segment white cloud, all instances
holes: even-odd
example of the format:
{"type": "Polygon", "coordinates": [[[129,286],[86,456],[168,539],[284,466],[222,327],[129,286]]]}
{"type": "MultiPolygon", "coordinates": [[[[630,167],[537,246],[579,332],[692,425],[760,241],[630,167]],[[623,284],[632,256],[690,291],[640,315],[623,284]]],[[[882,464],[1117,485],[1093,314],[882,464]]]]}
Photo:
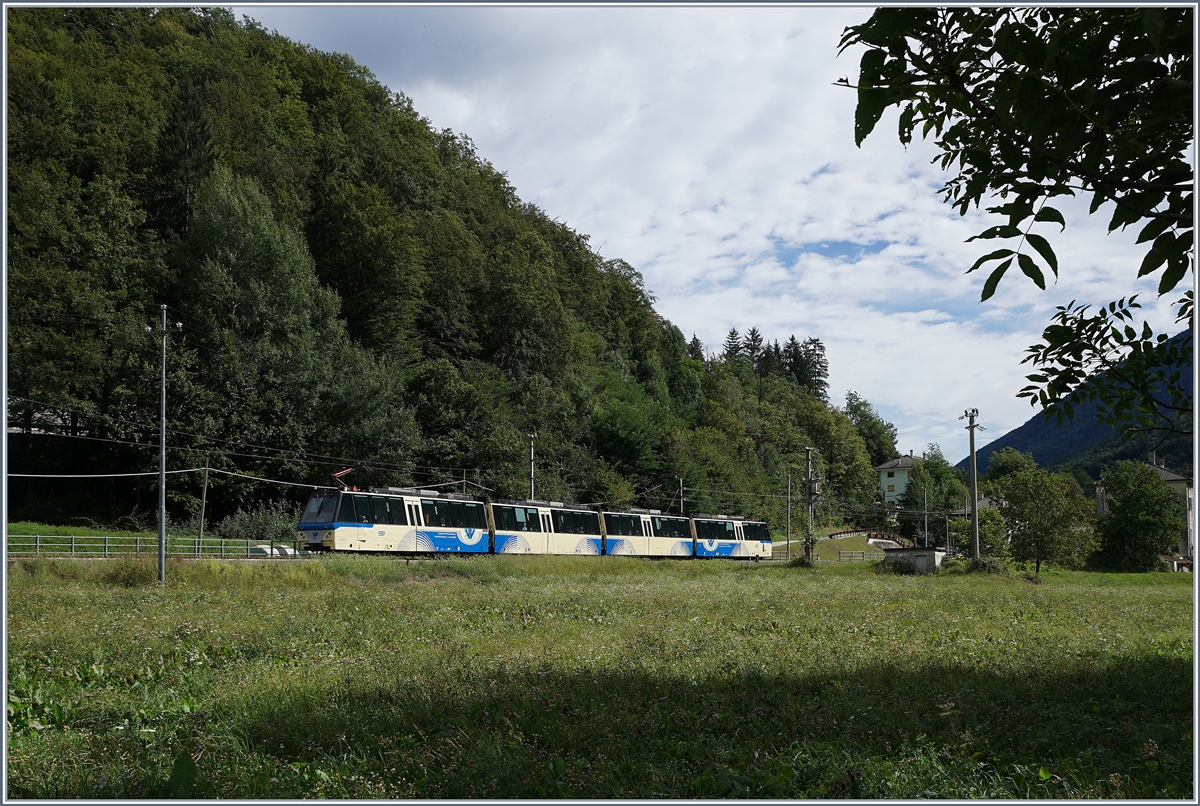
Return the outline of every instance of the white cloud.
{"type": "MultiPolygon", "coordinates": [[[[1043,293],[1014,269],[988,304],[977,303],[986,272],[962,274],[990,245],[964,241],[993,222],[979,210],[960,218],[937,194],[946,176],[929,163],[935,152],[929,143],[898,144],[894,111],[858,149],[853,144],[854,93],[832,82],[857,75],[858,53],[836,54],[842,29],[869,16],[865,8],[647,8],[281,7],[236,8],[288,36],[326,51],[347,52],[393,89],[406,93],[432,124],[470,136],[481,155],[507,174],[521,196],[582,233],[607,257],[622,257],[643,273],[663,315],[716,350],[729,328],[757,325],[768,338],[819,336],[828,348],[834,400],[853,388],[896,423],[905,449],[938,440],[952,461],[966,454],[966,434],[955,419],[965,407],[978,407],[992,438],[1024,422],[1032,410],[1015,396],[1028,370],[1019,363],[1057,306],[1074,299],[1100,303],[1129,294],[1140,258],[1131,233],[1105,235],[1105,218],[1087,216],[1084,201],[1062,203],[1069,229],[1052,238],[1064,272],[1060,281],[1043,293]]],[[[1149,311],[1154,327],[1173,329],[1165,302],[1149,311]]],[[[1154,303],[1154,285],[1143,281],[1143,302],[1154,303]]]]}

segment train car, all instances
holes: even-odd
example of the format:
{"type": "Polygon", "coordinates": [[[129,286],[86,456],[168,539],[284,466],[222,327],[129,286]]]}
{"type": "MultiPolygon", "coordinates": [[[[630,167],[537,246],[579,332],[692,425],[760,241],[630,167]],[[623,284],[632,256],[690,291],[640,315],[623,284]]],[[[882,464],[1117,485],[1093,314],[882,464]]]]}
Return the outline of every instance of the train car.
{"type": "Polygon", "coordinates": [[[491,504],[494,532],[495,553],[525,554],[599,555],[603,553],[603,536],[597,512],[578,506],[569,506],[559,502],[522,501],[503,499],[491,504]]]}
{"type": "Polygon", "coordinates": [[[666,515],[657,510],[630,509],[602,511],[605,535],[604,554],[610,555],[677,557],[691,557],[694,553],[694,542],[687,517],[666,515]]]}
{"type": "Polygon", "coordinates": [[[490,536],[485,501],[465,495],[405,488],[370,488],[365,492],[354,490],[317,490],[311,495],[298,528],[301,546],[316,551],[435,553],[487,553],[491,551],[490,536]]]}
{"type": "Polygon", "coordinates": [[[765,525],[760,522],[747,522],[741,516],[713,515],[700,513],[691,518],[695,533],[695,557],[713,557],[756,558],[771,556],[771,548],[765,525]],[[746,527],[750,526],[748,535],[746,527]]]}

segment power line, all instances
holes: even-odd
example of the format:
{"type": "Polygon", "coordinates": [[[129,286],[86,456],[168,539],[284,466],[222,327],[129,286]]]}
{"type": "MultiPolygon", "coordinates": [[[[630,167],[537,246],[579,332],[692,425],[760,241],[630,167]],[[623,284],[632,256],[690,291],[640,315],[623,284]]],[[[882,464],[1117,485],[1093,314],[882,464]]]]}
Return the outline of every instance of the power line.
{"type": "MultiPolygon", "coordinates": [[[[34,478],[109,478],[143,476],[156,476],[160,474],[157,470],[151,472],[108,474],[36,474],[8,473],[7,475],[11,477],[34,478]]],[[[173,470],[164,471],[169,474],[187,473],[194,472],[198,469],[173,470]]]]}

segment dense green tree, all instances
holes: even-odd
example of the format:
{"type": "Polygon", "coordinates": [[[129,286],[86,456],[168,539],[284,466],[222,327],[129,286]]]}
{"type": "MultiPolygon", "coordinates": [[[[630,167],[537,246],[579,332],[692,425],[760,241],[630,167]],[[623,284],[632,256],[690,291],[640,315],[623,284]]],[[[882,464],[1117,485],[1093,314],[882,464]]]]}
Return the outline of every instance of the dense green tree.
{"type": "Polygon", "coordinates": [[[990,455],[987,471],[984,476],[987,480],[995,482],[999,481],[1009,474],[1023,470],[1035,469],[1038,465],[1030,453],[1020,451],[1011,447],[1006,447],[990,455]]]}
{"type": "Polygon", "coordinates": [[[1104,470],[1101,477],[1107,512],[1098,520],[1101,539],[1101,562],[1108,567],[1121,570],[1137,570],[1158,565],[1158,555],[1172,552],[1179,544],[1179,537],[1185,526],[1186,511],[1178,495],[1153,467],[1144,463],[1122,460],[1114,463],[1104,470]]]}
{"type": "Polygon", "coordinates": [[[1001,500],[999,510],[1007,526],[1011,558],[1019,562],[1033,562],[1037,574],[1043,562],[1051,562],[1067,567],[1079,567],[1097,547],[1092,505],[1084,496],[1072,476],[1049,473],[1039,468],[1014,471],[1000,482],[1001,500]]]}
{"type": "Polygon", "coordinates": [[[872,464],[877,466],[899,457],[899,452],[896,447],[897,431],[895,426],[881,418],[870,403],[853,391],[849,391],[846,396],[846,404],[844,410],[866,445],[872,464]]]}
{"type": "Polygon", "coordinates": [[[908,535],[920,532],[924,527],[923,513],[927,511],[936,515],[939,511],[961,510],[964,501],[969,500],[969,492],[953,467],[945,458],[937,444],[931,444],[921,458],[914,460],[905,491],[898,501],[904,514],[901,518],[902,532],[908,535]]]}
{"type": "MultiPolygon", "coordinates": [[[[1159,296],[1172,292],[1193,267],[1193,8],[879,8],[866,23],[846,29],[840,46],[866,45],[858,76],[855,140],[860,145],[890,105],[900,107],[899,139],[907,144],[919,126],[922,138],[933,133],[943,169],[958,163],[958,173],[943,186],[942,195],[961,213],[997,196],[1003,202],[987,210],[1008,219],[974,237],[1007,240],[1013,244],[982,256],[967,272],[999,260],[983,287],[982,300],[992,297],[1003,274],[1015,264],[1043,290],[1047,268],[1058,277],[1058,260],[1046,236],[1034,230],[1037,224],[1067,226],[1063,214],[1047,202],[1061,196],[1091,194],[1091,214],[1108,205],[1112,211],[1109,231],[1140,225],[1139,243],[1150,243],[1136,276],[1160,273],[1159,296]]],[[[1131,296],[1101,307],[1095,315],[1074,303],[1059,308],[1041,343],[1029,347],[1027,359],[1037,370],[1020,394],[1061,417],[1082,401],[1092,401],[1109,422],[1127,431],[1190,432],[1191,395],[1183,374],[1191,367],[1191,337],[1183,343],[1129,324],[1138,305],[1131,296]]],[[[1179,321],[1191,323],[1193,302],[1190,290],[1175,303],[1179,321]]]]}
{"type": "Polygon", "coordinates": [[[736,328],[731,328],[724,342],[722,354],[727,361],[731,361],[742,355],[745,347],[742,339],[736,328]]]}
{"type": "MultiPolygon", "coordinates": [[[[979,543],[981,556],[1008,559],[1010,554],[1009,550],[1007,528],[1004,520],[999,510],[992,507],[983,507],[978,510],[979,524],[979,543]]],[[[949,525],[954,544],[958,550],[969,550],[971,543],[971,518],[952,518],[949,525]]]]}
{"type": "MultiPolygon", "coordinates": [[[[726,356],[710,357],[658,313],[637,269],[592,250],[587,238],[519,199],[510,183],[463,135],[432,129],[404,95],[390,91],[353,60],[300,46],[224,10],[25,8],[8,12],[8,213],[10,393],[31,440],[35,429],[148,443],[157,432],[158,344],[143,328],[157,325],[160,303],[185,327],[168,339],[169,459],[176,466],[212,465],[306,484],[327,483],[329,472],[354,464],[353,484],[409,484],[468,479],[506,497],[528,494],[527,434],[537,432],[538,495],[620,505],[676,507],[682,478],[689,508],[758,516],[783,529],[787,477],[803,468],[806,445],[825,488],[817,513],[824,523],[842,522],[872,497],[875,481],[867,448],[850,417],[824,403],[828,367],[816,338],[779,347],[751,328],[751,362],[735,329],[726,356]]],[[[237,479],[209,481],[208,516],[217,520],[254,500],[303,494],[237,479]]],[[[168,490],[172,516],[182,521],[194,510],[200,486],[183,476],[171,476],[168,490]]],[[[138,471],[152,465],[151,453],[129,449],[107,465],[138,471]]],[[[70,462],[69,450],[42,454],[70,462]]]]}

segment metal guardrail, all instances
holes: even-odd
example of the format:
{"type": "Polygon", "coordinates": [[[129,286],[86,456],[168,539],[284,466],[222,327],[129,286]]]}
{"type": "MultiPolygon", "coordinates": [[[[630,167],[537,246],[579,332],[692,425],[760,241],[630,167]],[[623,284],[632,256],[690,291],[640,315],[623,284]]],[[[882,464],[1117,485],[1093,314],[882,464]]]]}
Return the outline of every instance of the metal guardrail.
{"type": "MultiPolygon", "coordinates": [[[[8,557],[51,556],[100,557],[138,556],[144,554],[157,556],[158,546],[157,537],[103,536],[10,535],[6,545],[8,557]]],[[[296,550],[294,545],[280,544],[250,540],[228,540],[205,538],[203,542],[191,537],[167,538],[167,555],[175,557],[206,558],[263,558],[292,559],[308,557],[310,552],[296,550]]]]}
{"type": "Polygon", "coordinates": [[[838,555],[838,562],[853,562],[880,561],[884,560],[885,556],[884,552],[872,552],[856,550],[839,550],[838,555]]]}

